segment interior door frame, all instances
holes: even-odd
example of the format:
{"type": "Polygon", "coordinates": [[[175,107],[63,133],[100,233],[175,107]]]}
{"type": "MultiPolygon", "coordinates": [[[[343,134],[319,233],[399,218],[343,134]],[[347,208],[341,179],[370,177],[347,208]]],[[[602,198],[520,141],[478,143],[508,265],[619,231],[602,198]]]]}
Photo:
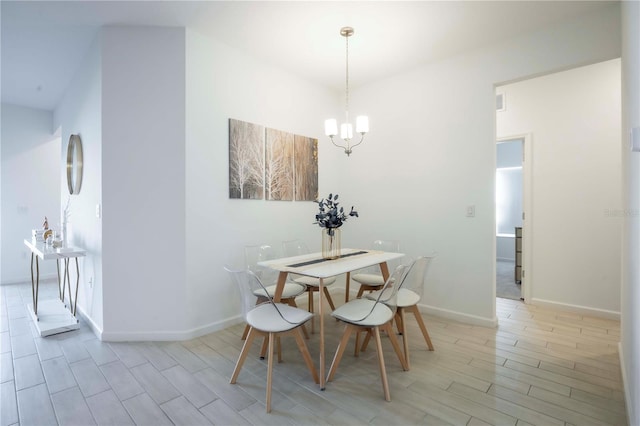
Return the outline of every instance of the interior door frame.
{"type": "MultiPolygon", "coordinates": [[[[521,282],[521,296],[527,304],[531,299],[534,273],[533,275],[532,261],[533,255],[532,251],[533,245],[533,216],[532,212],[533,200],[533,184],[532,180],[533,154],[532,146],[533,142],[533,135],[530,131],[529,133],[511,135],[504,137],[496,138],[496,145],[501,142],[519,139],[523,141],[523,157],[522,162],[523,184],[523,220],[522,239],[523,249],[522,266],[523,274],[521,282]]],[[[495,216],[494,218],[494,229],[495,227],[495,216]]]]}

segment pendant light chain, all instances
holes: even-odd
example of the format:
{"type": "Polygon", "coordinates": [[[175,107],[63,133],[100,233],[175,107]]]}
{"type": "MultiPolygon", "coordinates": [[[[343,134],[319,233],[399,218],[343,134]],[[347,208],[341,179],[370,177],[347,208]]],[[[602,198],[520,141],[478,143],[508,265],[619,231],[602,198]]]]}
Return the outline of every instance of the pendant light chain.
{"type": "Polygon", "coordinates": [[[349,39],[349,35],[347,35],[346,37],[345,35],[346,45],[346,84],[345,105],[346,121],[348,124],[349,120],[349,45],[348,41],[349,39]]]}

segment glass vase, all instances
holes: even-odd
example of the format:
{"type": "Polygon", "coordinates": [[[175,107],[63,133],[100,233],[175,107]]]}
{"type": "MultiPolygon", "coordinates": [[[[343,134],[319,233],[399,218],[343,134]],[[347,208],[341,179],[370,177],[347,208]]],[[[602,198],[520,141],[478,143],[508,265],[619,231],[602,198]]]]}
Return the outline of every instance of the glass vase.
{"type": "Polygon", "coordinates": [[[336,259],[340,257],[341,253],[341,232],[339,228],[328,228],[326,229],[322,229],[322,257],[325,259],[336,259]]]}

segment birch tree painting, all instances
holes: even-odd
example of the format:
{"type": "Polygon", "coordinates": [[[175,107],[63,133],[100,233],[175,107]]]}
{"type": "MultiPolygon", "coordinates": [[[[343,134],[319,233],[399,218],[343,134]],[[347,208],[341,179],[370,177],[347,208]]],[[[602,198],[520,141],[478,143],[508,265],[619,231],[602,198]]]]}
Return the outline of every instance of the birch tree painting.
{"type": "Polygon", "coordinates": [[[295,201],[313,201],[317,200],[318,194],[318,154],[317,139],[303,136],[295,135],[294,139],[295,195],[295,201]]]}
{"type": "Polygon", "coordinates": [[[268,128],[266,129],[265,150],[265,198],[268,200],[293,200],[294,184],[293,161],[293,155],[294,135],[290,133],[268,128]]]}
{"type": "Polygon", "coordinates": [[[317,139],[297,135],[234,119],[229,119],[229,197],[233,199],[258,199],[295,201],[316,201],[318,194],[318,154],[317,139]]]}
{"type": "Polygon", "coordinates": [[[229,124],[229,197],[243,199],[263,199],[264,191],[264,163],[265,127],[256,124],[230,119],[229,124]]]}

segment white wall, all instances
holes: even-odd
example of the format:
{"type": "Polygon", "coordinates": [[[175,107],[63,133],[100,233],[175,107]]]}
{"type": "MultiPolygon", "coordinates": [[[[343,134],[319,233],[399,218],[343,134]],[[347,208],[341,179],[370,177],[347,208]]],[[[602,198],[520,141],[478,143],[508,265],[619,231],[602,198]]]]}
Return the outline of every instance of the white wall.
{"type": "Polygon", "coordinates": [[[622,2],[622,34],[623,38],[622,59],[622,95],[623,115],[622,140],[623,184],[623,204],[625,212],[623,254],[622,261],[623,269],[621,308],[621,322],[622,328],[620,353],[622,370],[625,387],[629,425],[640,425],[640,366],[637,362],[640,358],[640,314],[638,308],[640,304],[640,235],[640,153],[631,153],[628,146],[630,128],[640,127],[640,2],[622,2]]]}
{"type": "Polygon", "coordinates": [[[102,31],[102,254],[104,306],[104,338],[108,340],[169,339],[179,338],[187,327],[190,307],[186,306],[185,231],[185,28],[109,27],[102,31]]]}
{"type": "Polygon", "coordinates": [[[228,119],[233,118],[307,136],[319,138],[319,172],[321,193],[336,190],[326,184],[328,175],[341,173],[328,159],[328,153],[333,153],[322,136],[323,119],[340,113],[337,96],[283,70],[271,67],[223,44],[192,31],[187,31],[187,81],[186,216],[187,230],[186,247],[187,259],[188,303],[192,326],[190,333],[200,333],[218,328],[237,320],[240,310],[231,281],[222,268],[226,262],[233,267],[243,267],[243,245],[269,243],[280,251],[282,241],[301,237],[311,248],[320,251],[320,228],[312,224],[318,206],[312,202],[300,202],[229,199],[228,180],[228,119]]]}
{"type": "Polygon", "coordinates": [[[58,203],[63,210],[69,200],[70,208],[69,242],[73,245],[84,248],[87,252],[86,257],[80,259],[80,275],[78,301],[79,311],[87,318],[99,334],[103,327],[102,231],[102,221],[95,216],[95,203],[101,203],[102,195],[102,129],[101,40],[99,36],[92,44],[80,68],[75,75],[66,91],[63,99],[54,111],[54,125],[62,135],[62,145],[57,153],[60,170],[59,196],[58,203]],[[66,157],[68,140],[71,134],[78,134],[81,138],[83,150],[83,175],[80,193],[69,196],[66,178],[66,157]]]}
{"type": "Polygon", "coordinates": [[[525,225],[532,244],[531,263],[527,269],[527,283],[530,287],[532,303],[549,302],[565,307],[574,307],[617,316],[620,310],[620,282],[621,228],[623,217],[621,213],[621,195],[620,122],[621,116],[620,59],[613,60],[503,86],[498,89],[507,99],[507,110],[497,113],[497,137],[531,133],[533,158],[528,163],[532,169],[532,207],[525,225]]]}
{"type": "Polygon", "coordinates": [[[438,314],[489,325],[495,323],[495,221],[494,210],[495,141],[494,84],[618,57],[620,53],[618,6],[614,4],[598,14],[585,16],[562,25],[412,70],[366,87],[353,93],[353,110],[367,112],[370,118],[371,131],[367,141],[348,159],[334,149],[331,158],[338,173],[325,178],[329,188],[340,188],[346,199],[360,207],[361,217],[346,229],[353,241],[364,243],[376,236],[397,238],[403,242],[403,251],[416,254],[437,250],[440,254],[435,262],[425,289],[425,309],[438,314]],[[467,219],[465,213],[467,205],[476,205],[476,217],[467,219]]]}
{"type": "MultiPolygon", "coordinates": [[[[60,138],[54,135],[52,124],[53,117],[50,111],[40,110],[3,103],[1,113],[1,218],[1,260],[0,283],[5,284],[30,281],[30,250],[22,243],[25,238],[30,239],[32,229],[40,228],[46,215],[51,229],[59,229],[60,216],[59,211],[60,188],[59,183],[59,159],[60,138]]],[[[41,279],[49,279],[57,276],[55,262],[40,262],[41,279]]]]}

